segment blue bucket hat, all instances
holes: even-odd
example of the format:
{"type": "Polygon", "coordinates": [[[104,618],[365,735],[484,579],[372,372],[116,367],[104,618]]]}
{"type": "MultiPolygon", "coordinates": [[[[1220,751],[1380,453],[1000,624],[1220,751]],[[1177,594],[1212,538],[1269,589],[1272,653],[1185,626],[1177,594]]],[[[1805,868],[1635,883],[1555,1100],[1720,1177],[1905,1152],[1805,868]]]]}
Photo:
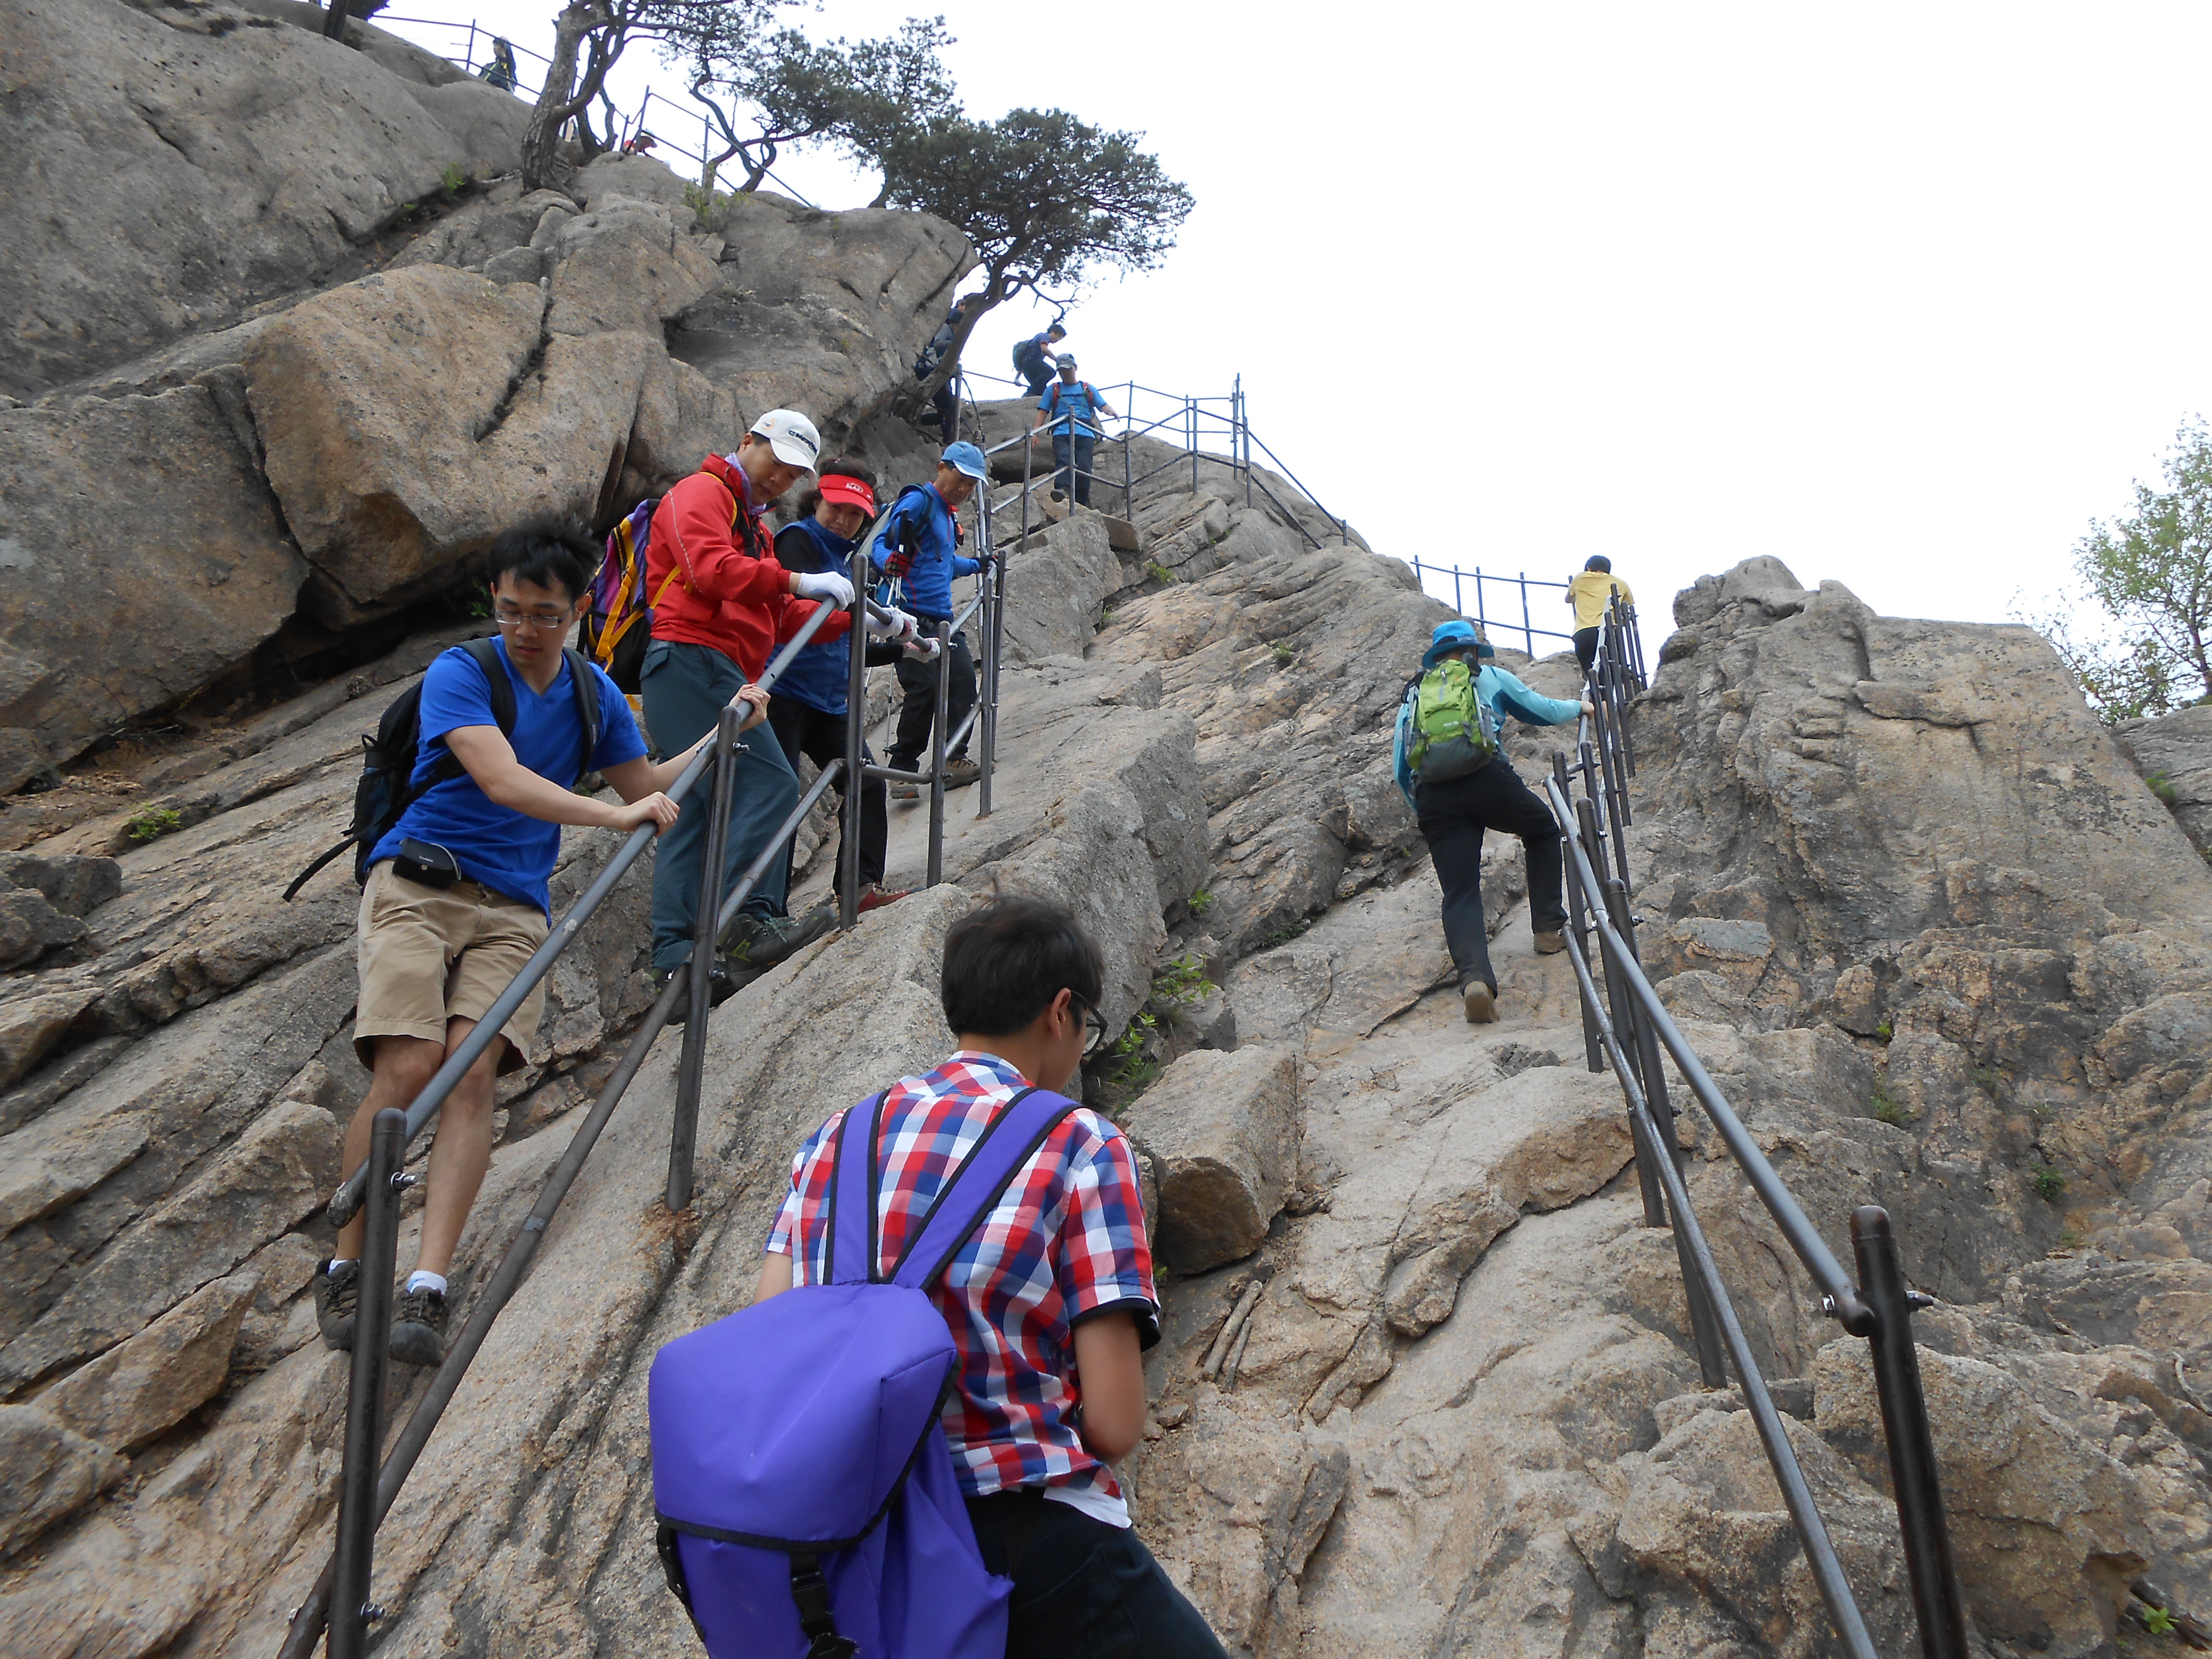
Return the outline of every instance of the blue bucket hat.
{"type": "Polygon", "coordinates": [[[1439,625],[1433,632],[1431,642],[1422,659],[1423,669],[1433,667],[1447,654],[1473,647],[1480,658],[1494,656],[1494,649],[1473,625],[1462,619],[1455,619],[1439,625]]]}
{"type": "Polygon", "coordinates": [[[985,478],[987,471],[985,458],[981,449],[972,442],[960,441],[948,446],[942,453],[941,461],[968,477],[980,481],[985,478]]]}

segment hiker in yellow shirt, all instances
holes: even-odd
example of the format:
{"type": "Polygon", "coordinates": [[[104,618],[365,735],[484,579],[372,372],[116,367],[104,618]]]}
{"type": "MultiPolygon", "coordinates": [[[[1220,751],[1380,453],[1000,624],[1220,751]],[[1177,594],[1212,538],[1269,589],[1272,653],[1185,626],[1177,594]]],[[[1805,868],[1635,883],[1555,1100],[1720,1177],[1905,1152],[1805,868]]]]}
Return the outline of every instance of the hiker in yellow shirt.
{"type": "Polygon", "coordinates": [[[1611,599],[1617,592],[1626,607],[1635,605],[1629,585],[1612,575],[1609,557],[1594,555],[1586,562],[1583,572],[1571,580],[1565,598],[1575,611],[1574,647],[1586,678],[1591,672],[1595,660],[1601,629],[1611,599]]]}

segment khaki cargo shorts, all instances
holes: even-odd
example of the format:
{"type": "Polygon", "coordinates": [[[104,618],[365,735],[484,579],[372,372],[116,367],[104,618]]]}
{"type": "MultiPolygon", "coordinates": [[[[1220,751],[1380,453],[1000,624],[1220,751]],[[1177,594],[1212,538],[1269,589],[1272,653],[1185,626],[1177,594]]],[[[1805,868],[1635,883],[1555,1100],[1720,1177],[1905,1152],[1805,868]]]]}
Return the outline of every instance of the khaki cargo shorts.
{"type": "MultiPolygon", "coordinates": [[[[387,859],[374,866],[363,892],[358,925],[359,994],[354,1039],[356,1054],[365,1066],[372,1066],[375,1037],[404,1036],[444,1042],[450,1018],[480,1020],[546,937],[547,921],[541,909],[465,880],[441,890],[401,878],[387,859]]],[[[501,1030],[507,1044],[497,1069],[502,1073],[521,1068],[542,1016],[545,990],[542,980],[501,1030]]]]}

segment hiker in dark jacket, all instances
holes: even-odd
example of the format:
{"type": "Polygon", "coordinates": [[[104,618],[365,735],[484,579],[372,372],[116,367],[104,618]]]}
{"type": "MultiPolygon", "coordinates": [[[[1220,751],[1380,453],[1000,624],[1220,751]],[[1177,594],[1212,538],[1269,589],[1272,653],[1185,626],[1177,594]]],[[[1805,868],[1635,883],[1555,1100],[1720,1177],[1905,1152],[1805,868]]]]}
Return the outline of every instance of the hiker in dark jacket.
{"type": "MultiPolygon", "coordinates": [[[[1485,831],[1492,829],[1517,836],[1524,846],[1534,950],[1540,955],[1561,951],[1565,919],[1560,830],[1547,805],[1524,782],[1502,750],[1471,774],[1441,782],[1413,781],[1402,741],[1393,756],[1400,787],[1413,807],[1443,890],[1443,918],[1447,945],[1457,970],[1466,1019],[1472,1024],[1495,1021],[1498,981],[1491,961],[1480,889],[1480,869],[1485,831]]],[[[1468,622],[1457,619],[1438,625],[1421,663],[1424,672],[1455,655],[1475,672],[1474,687],[1481,723],[1492,742],[1499,742],[1504,714],[1530,725],[1560,726],[1593,711],[1590,702],[1546,698],[1491,661],[1495,649],[1468,622]]]]}
{"type": "MultiPolygon", "coordinates": [[[[873,568],[897,579],[904,606],[920,622],[921,635],[910,643],[896,670],[905,696],[888,764],[896,770],[915,771],[927,745],[936,707],[939,669],[931,625],[953,617],[952,580],[978,572],[980,562],[960,554],[957,514],[986,476],[985,459],[978,446],[961,441],[946,447],[933,482],[903,490],[870,551],[873,568]]],[[[975,703],[977,681],[964,630],[952,635],[950,705],[945,713],[948,737],[963,724],[975,703]]],[[[947,747],[946,787],[963,787],[980,778],[980,766],[966,757],[967,737],[947,747]]],[[[894,799],[916,799],[921,791],[915,783],[898,783],[890,792],[894,799]]]]}
{"type": "MultiPolygon", "coordinates": [[[[849,644],[811,644],[799,652],[774,686],[768,719],[795,772],[803,754],[821,768],[846,756],[848,737],[849,644]]],[[[800,498],[800,516],[778,533],[775,544],[777,559],[787,570],[810,574],[829,571],[851,578],[851,555],[874,513],[873,472],[860,463],[835,457],[818,464],[818,487],[800,498]]],[[[872,778],[862,788],[859,855],[860,910],[865,912],[906,896],[880,890],[886,857],[887,821],[884,781],[872,778]]],[[[900,626],[889,639],[871,639],[864,648],[870,666],[897,664],[914,632],[913,618],[899,611],[900,626]]],[[[832,887],[842,895],[844,884],[844,850],[841,834],[832,887]]],[[[840,776],[838,795],[847,794],[850,781],[840,776]]],[[[875,764],[874,756],[863,745],[863,763],[875,764]]]]}
{"type": "Polygon", "coordinates": [[[1042,396],[1053,372],[1050,365],[1056,361],[1054,349],[1066,336],[1066,330],[1055,321],[1048,329],[1016,344],[1012,355],[1013,366],[1027,384],[1028,394],[1032,398],[1042,396]]]}

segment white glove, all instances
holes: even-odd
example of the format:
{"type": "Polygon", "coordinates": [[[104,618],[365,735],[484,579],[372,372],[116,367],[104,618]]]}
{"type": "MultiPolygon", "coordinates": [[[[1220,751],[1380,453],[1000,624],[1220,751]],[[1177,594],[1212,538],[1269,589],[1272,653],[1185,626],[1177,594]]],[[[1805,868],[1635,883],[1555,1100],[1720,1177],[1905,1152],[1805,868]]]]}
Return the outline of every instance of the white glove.
{"type": "Polygon", "coordinates": [[[907,640],[904,647],[905,655],[924,661],[934,661],[939,653],[939,642],[933,635],[925,636],[916,635],[907,640]]]}
{"type": "Polygon", "coordinates": [[[828,601],[838,609],[850,607],[854,598],[854,586],[848,578],[832,572],[796,574],[794,579],[795,592],[799,597],[828,601]]]}
{"type": "Polygon", "coordinates": [[[912,615],[894,608],[889,610],[887,615],[880,618],[870,612],[865,627],[870,635],[895,641],[903,641],[913,636],[915,630],[915,619],[912,615]]]}

